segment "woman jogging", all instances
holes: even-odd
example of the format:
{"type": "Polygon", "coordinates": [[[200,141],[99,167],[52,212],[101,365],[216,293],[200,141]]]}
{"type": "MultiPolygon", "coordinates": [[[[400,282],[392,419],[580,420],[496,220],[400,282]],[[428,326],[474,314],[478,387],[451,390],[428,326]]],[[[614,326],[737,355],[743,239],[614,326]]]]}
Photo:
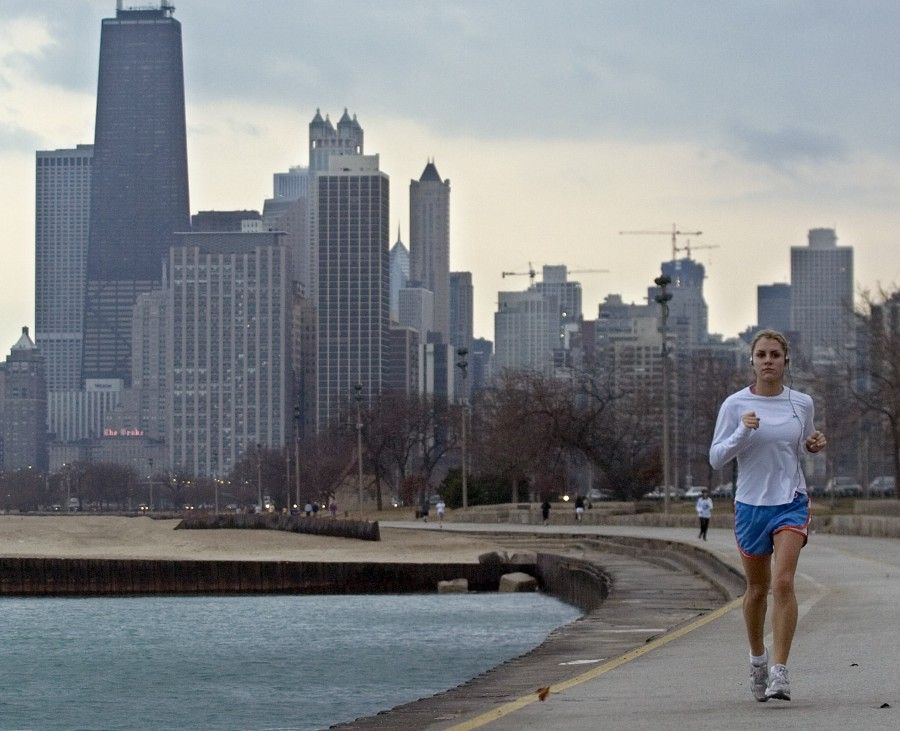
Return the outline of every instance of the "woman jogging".
{"type": "Polygon", "coordinates": [[[807,541],[810,515],[805,480],[800,463],[802,449],[812,453],[821,451],[826,445],[825,436],[814,428],[812,398],[784,385],[785,372],[789,365],[789,346],[783,334],[772,330],[763,330],[754,336],[751,348],[751,362],[756,382],[727,398],[720,408],[710,451],[710,462],[713,468],[720,469],[733,459],[737,458],[738,474],[735,501],[735,533],[747,584],[743,602],[743,612],[750,649],[750,672],[753,695],[758,702],[773,699],[790,700],[790,684],[786,666],[797,621],[797,604],[794,588],[794,576],[800,551],[807,541]],[[773,594],[773,644],[770,655],[763,641],[769,587],[773,594]]]}

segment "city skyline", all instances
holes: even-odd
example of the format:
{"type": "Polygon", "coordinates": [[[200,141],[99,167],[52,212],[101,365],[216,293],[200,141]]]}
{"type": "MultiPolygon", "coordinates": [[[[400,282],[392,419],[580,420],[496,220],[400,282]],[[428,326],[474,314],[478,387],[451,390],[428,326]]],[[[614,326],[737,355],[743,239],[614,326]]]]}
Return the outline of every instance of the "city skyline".
{"type": "MultiPolygon", "coordinates": [[[[476,336],[492,338],[497,291],[525,288],[527,279],[501,280],[500,270],[524,271],[528,263],[611,269],[610,273],[572,278],[582,281],[586,319],[610,292],[639,303],[671,250],[667,236],[618,237],[621,229],[703,230],[693,243],[719,245],[693,254],[706,268],[710,331],[731,336],[756,321],[756,286],[790,281],[790,246],[804,246],[808,229],[834,226],[841,245],[855,247],[855,286],[890,285],[900,280],[900,262],[893,239],[900,193],[900,150],[890,125],[897,54],[892,45],[900,20],[900,9],[872,2],[853,12],[836,3],[790,3],[777,7],[721,10],[682,3],[653,5],[653,14],[632,4],[574,5],[564,19],[538,3],[511,19],[497,6],[461,2],[440,9],[393,2],[377,9],[353,5],[355,24],[343,45],[298,32],[305,22],[340,10],[340,2],[283,7],[194,1],[180,4],[175,15],[184,28],[191,210],[259,208],[270,194],[272,174],[306,162],[306,129],[316,107],[331,111],[333,123],[345,107],[356,112],[391,179],[391,226],[410,226],[405,189],[431,157],[453,187],[450,270],[473,272],[476,336]],[[292,34],[304,44],[279,42],[292,34]],[[755,51],[742,62],[740,49],[755,51]]],[[[34,152],[93,143],[100,19],[114,15],[114,1],[48,2],[6,3],[0,11],[0,158],[4,165],[5,266],[0,276],[0,324],[10,339],[34,317],[34,152]]]]}

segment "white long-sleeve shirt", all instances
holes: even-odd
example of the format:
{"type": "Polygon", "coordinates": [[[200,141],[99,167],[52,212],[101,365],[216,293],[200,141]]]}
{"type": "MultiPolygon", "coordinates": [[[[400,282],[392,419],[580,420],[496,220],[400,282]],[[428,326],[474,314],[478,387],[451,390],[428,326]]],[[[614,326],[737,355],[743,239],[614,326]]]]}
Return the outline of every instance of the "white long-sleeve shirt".
{"type": "Polygon", "coordinates": [[[695,508],[697,515],[701,518],[711,518],[713,503],[709,497],[701,497],[695,502],[695,508]]]}
{"type": "Polygon", "coordinates": [[[737,458],[738,474],[735,501],[753,505],[780,505],[792,502],[795,492],[806,493],[806,483],[800,464],[801,450],[805,449],[805,441],[813,432],[814,409],[812,400],[808,395],[785,387],[778,396],[757,396],[747,387],[729,396],[720,408],[710,450],[710,463],[714,469],[720,469],[733,459],[737,458]],[[761,422],[757,429],[751,429],[742,424],[741,415],[753,410],[761,422]]]}

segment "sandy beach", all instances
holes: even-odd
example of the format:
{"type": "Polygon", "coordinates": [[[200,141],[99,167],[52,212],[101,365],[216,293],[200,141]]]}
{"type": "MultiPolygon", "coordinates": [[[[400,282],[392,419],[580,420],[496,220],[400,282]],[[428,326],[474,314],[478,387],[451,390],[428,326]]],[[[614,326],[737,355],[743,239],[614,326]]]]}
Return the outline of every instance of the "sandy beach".
{"type": "Polygon", "coordinates": [[[80,515],[46,516],[2,515],[0,519],[0,556],[9,557],[229,560],[280,561],[324,561],[425,562],[429,563],[476,562],[479,554],[499,548],[497,544],[479,537],[438,531],[381,530],[381,541],[376,542],[299,534],[272,530],[175,530],[178,519],[155,520],[148,517],[127,517],[80,515]]]}

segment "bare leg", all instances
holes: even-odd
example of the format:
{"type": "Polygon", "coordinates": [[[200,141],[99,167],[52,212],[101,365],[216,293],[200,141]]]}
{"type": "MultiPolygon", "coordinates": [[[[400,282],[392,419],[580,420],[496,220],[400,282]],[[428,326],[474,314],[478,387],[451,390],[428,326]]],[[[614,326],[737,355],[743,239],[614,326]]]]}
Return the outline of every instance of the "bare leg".
{"type": "Polygon", "coordinates": [[[742,559],[747,586],[743,600],[743,614],[751,652],[755,656],[760,656],[765,652],[764,639],[764,628],[767,605],[767,599],[771,578],[770,557],[748,558],[742,555],[742,559]]]}
{"type": "Polygon", "coordinates": [[[774,535],[775,555],[772,583],[773,603],[773,664],[787,664],[793,638],[797,622],[798,608],[794,588],[794,577],[800,552],[804,542],[804,536],[792,530],[782,530],[774,535]]]}

